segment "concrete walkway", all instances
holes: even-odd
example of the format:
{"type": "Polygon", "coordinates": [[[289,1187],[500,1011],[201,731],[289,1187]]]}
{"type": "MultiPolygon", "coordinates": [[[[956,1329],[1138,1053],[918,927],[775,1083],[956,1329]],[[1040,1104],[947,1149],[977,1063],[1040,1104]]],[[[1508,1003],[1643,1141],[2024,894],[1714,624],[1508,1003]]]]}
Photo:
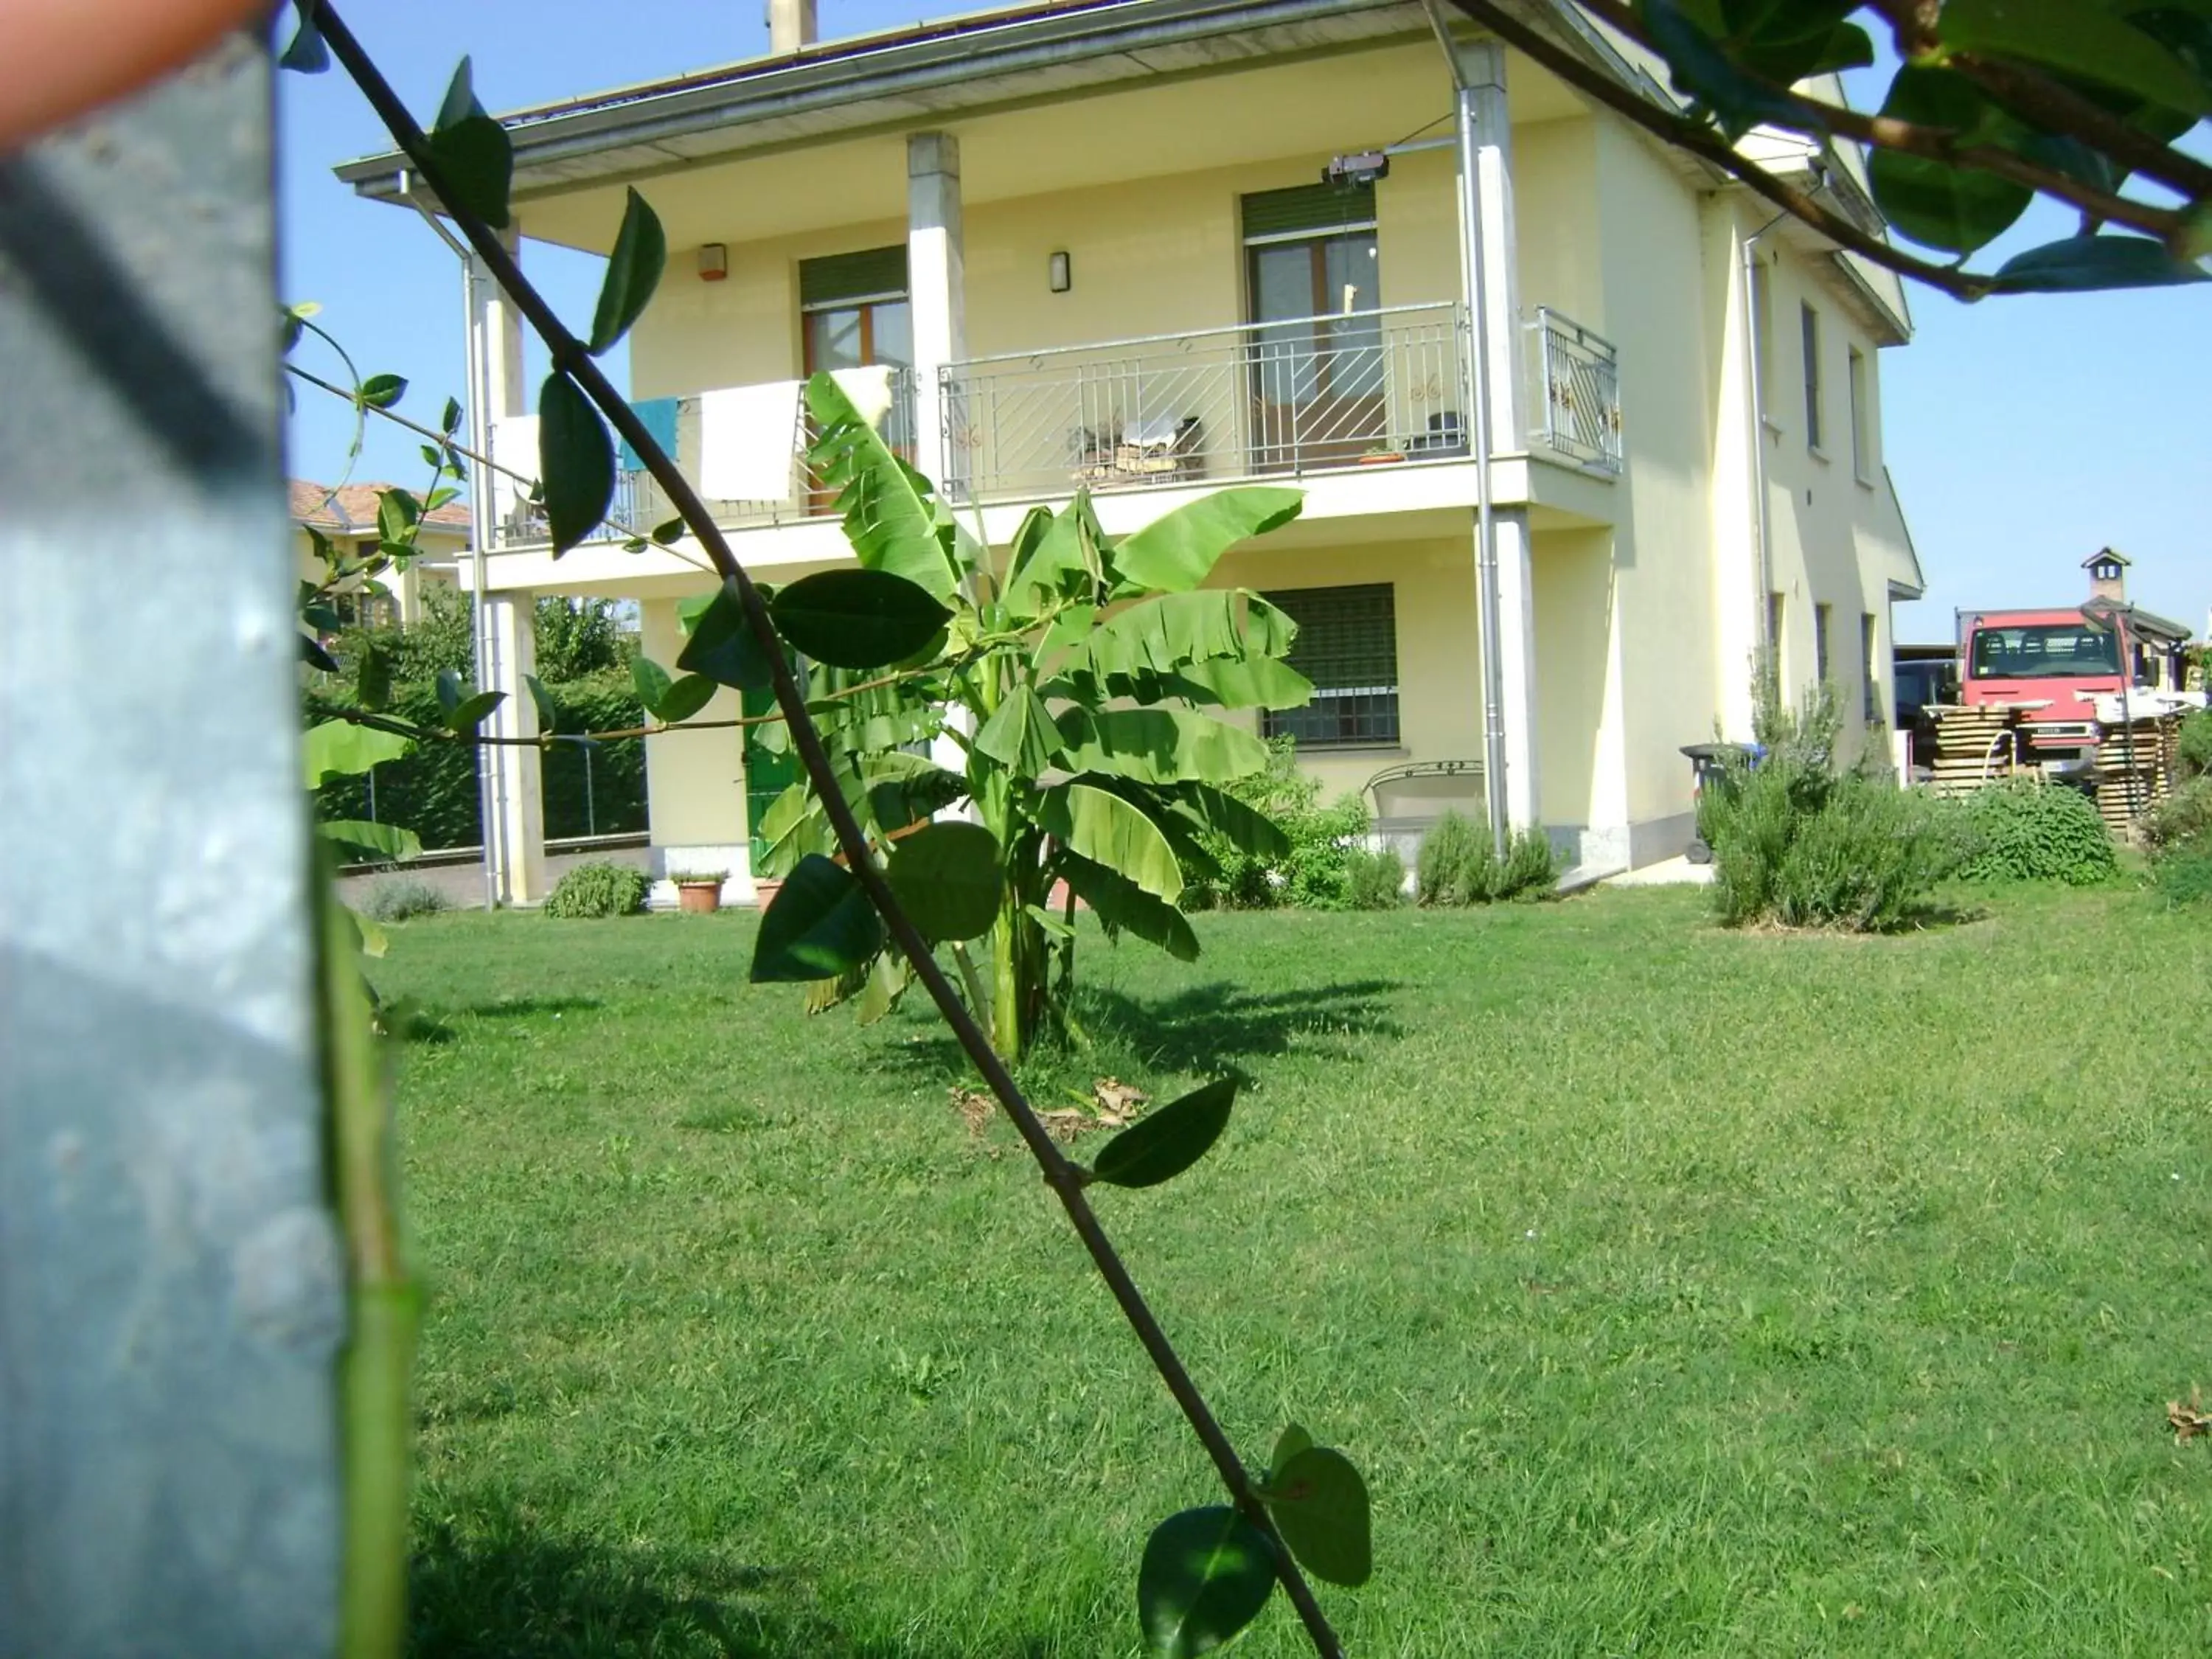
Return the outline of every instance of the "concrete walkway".
{"type": "MultiPolygon", "coordinates": [[[[387,880],[425,883],[444,893],[454,908],[483,908],[486,887],[481,855],[452,859],[434,854],[401,866],[343,875],[338,881],[342,898],[349,904],[362,903],[371,888],[387,880]]],[[[650,850],[641,836],[624,843],[576,850],[549,851],[544,864],[548,890],[568,871],[587,862],[611,862],[649,872],[650,850]]]]}
{"type": "Polygon", "coordinates": [[[1714,878],[1711,865],[1692,865],[1685,856],[1678,856],[1608,878],[1607,884],[1626,887],[1667,885],[1709,885],[1714,878]]]}

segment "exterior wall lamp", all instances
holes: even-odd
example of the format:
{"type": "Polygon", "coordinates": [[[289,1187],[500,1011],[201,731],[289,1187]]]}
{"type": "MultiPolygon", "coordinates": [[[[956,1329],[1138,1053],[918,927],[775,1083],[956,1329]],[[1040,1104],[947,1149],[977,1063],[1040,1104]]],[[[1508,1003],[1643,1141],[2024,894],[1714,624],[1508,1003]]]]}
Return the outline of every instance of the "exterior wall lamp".
{"type": "Polygon", "coordinates": [[[1064,250],[1053,252],[1048,258],[1048,288],[1053,294],[1068,293],[1072,288],[1072,259],[1069,252],[1064,250]]]}

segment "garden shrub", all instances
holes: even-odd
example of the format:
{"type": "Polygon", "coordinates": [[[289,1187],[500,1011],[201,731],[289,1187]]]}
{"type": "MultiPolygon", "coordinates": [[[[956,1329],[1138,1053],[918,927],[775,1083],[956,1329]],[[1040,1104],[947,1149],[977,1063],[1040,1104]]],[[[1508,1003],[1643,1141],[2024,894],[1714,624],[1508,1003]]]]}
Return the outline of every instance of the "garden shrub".
{"type": "Polygon", "coordinates": [[[1425,906],[1468,902],[1462,895],[1477,885],[1486,890],[1487,878],[1481,866],[1495,859],[1489,836],[1457,811],[1449,810],[1431,823],[1422,839],[1416,862],[1416,901],[1425,906]]]}
{"type": "Polygon", "coordinates": [[[1435,821],[1424,838],[1417,866],[1416,890],[1418,902],[1425,905],[1464,906],[1510,899],[1548,897],[1557,882],[1557,856],[1547,837],[1540,830],[1522,830],[1510,839],[1504,859],[1498,857],[1490,832],[1452,810],[1435,821]]]}
{"type": "Polygon", "coordinates": [[[441,912],[452,908],[452,901],[445,890],[417,877],[399,876],[380,879],[370,884],[359,908],[373,921],[381,923],[401,922],[418,915],[441,912]]]}
{"type": "Polygon", "coordinates": [[[2172,905],[2212,904],[2212,836],[2201,836],[2162,854],[2153,864],[2152,875],[2154,888],[2172,905]]]}
{"type": "Polygon", "coordinates": [[[1956,872],[1971,847],[1969,832],[1948,803],[1898,787],[1893,779],[1837,767],[1835,738],[1839,719],[1832,691],[1823,689],[1800,712],[1762,706],[1756,726],[1767,753],[1758,766],[1730,765],[1701,793],[1698,807],[1698,834],[1713,848],[1713,902],[1720,920],[1730,926],[1764,922],[1878,932],[1907,921],[1939,884],[1956,872]]]}
{"type": "Polygon", "coordinates": [[[1394,848],[1386,848],[1377,852],[1354,848],[1347,859],[1347,902],[1350,908],[1359,910],[1395,909],[1402,903],[1405,869],[1402,859],[1394,848]]]}
{"type": "Polygon", "coordinates": [[[1183,908],[1267,908],[1279,905],[1340,910],[1351,904],[1351,860],[1370,828],[1365,805],[1356,797],[1346,796],[1327,806],[1320,804],[1321,784],[1297,771],[1291,742],[1282,738],[1270,742],[1270,762],[1265,771],[1224,786],[1227,793],[1267,815],[1291,842],[1288,854],[1269,860],[1247,854],[1218,834],[1205,832],[1195,837],[1197,857],[1183,857],[1183,908]]]}
{"type": "Polygon", "coordinates": [[[2180,770],[2184,776],[2193,777],[2212,775],[2212,708],[2197,710],[2184,719],[2179,732],[2179,752],[2180,770]]]}
{"type": "Polygon", "coordinates": [[[544,915],[562,919],[599,919],[634,914],[643,907],[650,883],[642,872],[625,866],[601,860],[580,865],[562,878],[544,904],[544,915]]]}
{"type": "Polygon", "coordinates": [[[2117,875],[2118,868],[2113,842],[2092,800],[2078,790],[2026,776],[1986,785],[1966,798],[1964,807],[1977,848],[1960,873],[1972,881],[2055,880],[2075,885],[2089,885],[2117,875]]]}
{"type": "Polygon", "coordinates": [[[2141,819],[2138,826],[2147,843],[2155,854],[2197,842],[2212,842],[2212,775],[2196,777],[2171,793],[2141,819]]]}

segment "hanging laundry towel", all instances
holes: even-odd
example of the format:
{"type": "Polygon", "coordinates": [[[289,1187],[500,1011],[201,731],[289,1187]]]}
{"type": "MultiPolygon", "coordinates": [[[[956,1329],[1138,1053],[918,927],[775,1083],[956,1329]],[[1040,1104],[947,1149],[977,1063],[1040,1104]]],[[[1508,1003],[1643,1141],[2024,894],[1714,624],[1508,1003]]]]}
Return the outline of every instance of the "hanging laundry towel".
{"type": "Polygon", "coordinates": [[[872,427],[881,431],[891,406],[891,368],[887,365],[872,365],[830,371],[831,377],[854,407],[857,413],[872,427]]]}
{"type": "Polygon", "coordinates": [[[491,424],[491,458],[498,470],[494,471],[491,484],[494,522],[505,525],[516,523],[518,510],[529,489],[526,480],[538,480],[540,471],[538,416],[514,416],[500,418],[491,424]]]}
{"type": "MultiPolygon", "coordinates": [[[[675,456],[678,446],[678,398],[665,398],[631,404],[631,410],[657,445],[671,457],[675,456]]],[[[626,471],[644,471],[645,462],[626,439],[619,441],[618,467],[626,471]]]]}
{"type": "Polygon", "coordinates": [[[702,495],[711,498],[778,504],[789,504],[796,495],[795,471],[801,384],[794,380],[715,390],[703,393],[701,399],[701,454],[697,483],[702,495]]]}

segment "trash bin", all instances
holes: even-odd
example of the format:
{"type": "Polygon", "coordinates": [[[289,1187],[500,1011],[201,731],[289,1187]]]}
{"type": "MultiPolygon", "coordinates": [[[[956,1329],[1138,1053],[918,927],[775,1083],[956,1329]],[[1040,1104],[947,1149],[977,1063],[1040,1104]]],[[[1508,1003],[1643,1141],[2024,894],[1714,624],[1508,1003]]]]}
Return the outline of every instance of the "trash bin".
{"type": "MultiPolygon", "coordinates": [[[[1732,763],[1755,769],[1765,752],[1760,745],[1729,742],[1708,742],[1682,746],[1680,752],[1692,762],[1693,771],[1693,814],[1707,787],[1719,779],[1732,763]]],[[[1712,855],[1710,845],[1694,831],[1686,853],[1687,861],[1694,865],[1711,864],[1712,855]]]]}

